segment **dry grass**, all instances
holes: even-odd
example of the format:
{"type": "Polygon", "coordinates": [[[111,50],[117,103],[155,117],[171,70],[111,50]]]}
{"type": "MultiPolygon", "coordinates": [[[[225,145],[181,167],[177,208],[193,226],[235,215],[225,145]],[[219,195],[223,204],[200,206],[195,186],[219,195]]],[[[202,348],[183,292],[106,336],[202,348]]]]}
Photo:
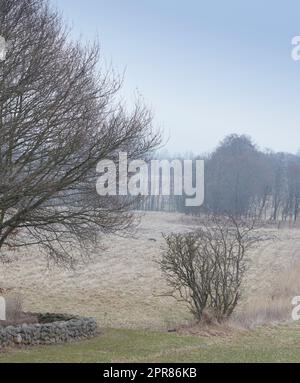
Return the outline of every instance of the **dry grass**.
{"type": "Polygon", "coordinates": [[[19,319],[20,318],[23,311],[23,301],[21,296],[19,295],[9,295],[5,297],[6,303],[6,316],[8,321],[14,321],[19,319]]]}
{"type": "Polygon", "coordinates": [[[273,282],[269,289],[263,290],[258,296],[251,295],[244,303],[240,305],[239,309],[233,321],[235,323],[243,326],[250,327],[257,325],[269,323],[278,323],[286,321],[291,321],[292,307],[292,298],[299,295],[300,291],[300,262],[295,262],[294,264],[290,265],[285,269],[283,264],[282,271],[278,272],[274,278],[273,282]]]}
{"type": "MultiPolygon", "coordinates": [[[[96,252],[88,264],[81,263],[74,272],[53,268],[49,270],[46,261],[35,250],[25,253],[15,253],[16,259],[12,264],[0,264],[0,286],[12,288],[14,293],[21,294],[24,298],[24,310],[35,312],[40,311],[63,312],[84,315],[95,316],[102,327],[141,328],[161,329],[172,328],[189,323],[192,319],[184,304],[176,302],[171,298],[157,296],[167,290],[156,262],[160,256],[163,243],[162,233],[179,232],[190,230],[194,222],[179,214],[157,213],[146,213],[133,239],[111,236],[103,241],[103,248],[96,252]]],[[[297,283],[297,277],[300,273],[300,268],[292,268],[295,273],[294,278],[289,271],[295,264],[300,263],[300,229],[281,229],[278,234],[279,240],[266,243],[252,253],[249,274],[244,287],[244,298],[236,317],[237,323],[244,325],[260,323],[269,318],[290,318],[292,309],[291,301],[294,296],[300,294],[297,283]],[[293,288],[285,290],[287,273],[290,278],[288,283],[293,288]]]]}
{"type": "Polygon", "coordinates": [[[11,292],[3,291],[2,290],[2,294],[5,298],[6,304],[6,321],[0,321],[0,327],[2,326],[4,327],[12,325],[18,325],[27,324],[38,323],[38,318],[36,315],[28,313],[24,313],[23,308],[23,299],[21,295],[17,294],[12,294],[11,292]]]}

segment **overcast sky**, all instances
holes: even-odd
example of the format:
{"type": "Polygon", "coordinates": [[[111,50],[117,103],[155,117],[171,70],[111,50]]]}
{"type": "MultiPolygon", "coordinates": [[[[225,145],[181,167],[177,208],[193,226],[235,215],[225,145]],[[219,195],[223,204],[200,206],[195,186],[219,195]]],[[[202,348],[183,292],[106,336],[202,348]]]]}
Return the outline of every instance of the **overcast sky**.
{"type": "Polygon", "coordinates": [[[131,101],[138,92],[155,112],[155,124],[165,130],[165,138],[170,137],[167,148],[170,152],[192,151],[198,153],[209,151],[214,148],[223,137],[230,133],[249,134],[261,148],[271,148],[275,150],[297,152],[300,148],[300,63],[291,59],[291,37],[300,34],[300,1],[253,0],[249,1],[231,0],[224,1],[176,0],[51,0],[63,13],[66,20],[72,23],[75,35],[80,35],[87,40],[99,35],[103,54],[107,62],[112,61],[114,68],[121,73],[126,69],[126,74],[123,93],[131,101]]]}

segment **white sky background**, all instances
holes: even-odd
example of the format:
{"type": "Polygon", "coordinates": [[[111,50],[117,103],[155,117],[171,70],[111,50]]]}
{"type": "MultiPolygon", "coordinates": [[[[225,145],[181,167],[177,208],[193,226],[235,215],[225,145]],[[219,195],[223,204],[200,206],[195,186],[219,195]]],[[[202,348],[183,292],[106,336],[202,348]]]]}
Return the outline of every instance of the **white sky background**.
{"type": "Polygon", "coordinates": [[[87,40],[99,35],[104,57],[108,61],[121,73],[126,69],[123,94],[130,101],[139,92],[155,113],[155,124],[165,130],[165,138],[171,136],[166,148],[171,152],[189,152],[200,153],[210,151],[229,133],[249,134],[261,148],[270,148],[277,151],[297,152],[300,148],[300,63],[291,59],[291,37],[300,34],[300,2],[295,0],[279,1],[246,1],[230,0],[226,1],[180,0],[74,0],[51,0],[63,12],[65,19],[73,25],[75,35],[80,35],[87,40]]]}

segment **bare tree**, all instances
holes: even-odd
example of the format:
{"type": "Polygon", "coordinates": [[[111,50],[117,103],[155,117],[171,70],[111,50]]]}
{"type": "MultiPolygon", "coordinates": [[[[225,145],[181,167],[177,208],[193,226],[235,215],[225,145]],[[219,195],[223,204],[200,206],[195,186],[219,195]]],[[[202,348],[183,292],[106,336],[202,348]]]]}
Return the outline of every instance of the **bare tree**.
{"type": "Polygon", "coordinates": [[[159,143],[159,135],[153,130],[151,113],[139,103],[130,114],[116,99],[121,82],[113,76],[112,70],[104,71],[99,68],[99,47],[97,43],[87,46],[71,41],[59,15],[51,9],[46,0],[0,0],[0,35],[6,39],[8,46],[6,61],[0,63],[0,251],[2,255],[12,248],[37,244],[52,258],[58,262],[72,261],[71,250],[76,246],[85,254],[91,244],[95,244],[99,232],[111,232],[125,228],[131,223],[132,215],[128,210],[128,202],[124,199],[98,197],[96,193],[96,164],[102,159],[114,159],[119,151],[127,151],[129,159],[142,157],[159,143]]]}
{"type": "Polygon", "coordinates": [[[269,150],[260,151],[249,136],[233,134],[228,136],[222,141],[215,151],[199,156],[189,154],[172,156],[165,152],[155,154],[155,159],[183,160],[187,158],[194,160],[201,159],[205,161],[205,201],[202,207],[185,207],[186,196],[153,197],[141,199],[137,208],[142,210],[167,211],[176,211],[196,216],[213,213],[218,214],[231,214],[242,217],[259,217],[264,220],[277,222],[290,220],[297,221],[300,209],[300,176],[299,155],[287,153],[275,153],[269,150]]]}
{"type": "Polygon", "coordinates": [[[297,220],[299,215],[300,201],[300,161],[299,157],[295,156],[290,159],[287,165],[287,189],[284,213],[285,217],[292,217],[295,223],[297,220]]]}
{"type": "Polygon", "coordinates": [[[184,234],[172,234],[166,237],[167,248],[160,263],[163,274],[172,291],[168,294],[187,303],[196,319],[201,321],[207,313],[220,322],[229,318],[233,312],[241,296],[241,285],[245,274],[247,263],[247,252],[254,244],[263,239],[256,227],[255,220],[245,221],[232,217],[222,217],[214,216],[207,220],[201,222],[201,226],[196,232],[184,234]]]}

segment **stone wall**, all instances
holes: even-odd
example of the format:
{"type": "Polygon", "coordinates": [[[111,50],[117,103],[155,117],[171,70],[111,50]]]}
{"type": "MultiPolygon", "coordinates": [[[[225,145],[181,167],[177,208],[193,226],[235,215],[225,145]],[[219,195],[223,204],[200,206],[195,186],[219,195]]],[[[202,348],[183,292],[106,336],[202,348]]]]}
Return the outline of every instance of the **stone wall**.
{"type": "Polygon", "coordinates": [[[59,314],[36,314],[40,323],[27,325],[0,327],[0,347],[4,347],[14,345],[42,345],[62,343],[89,338],[95,336],[97,332],[97,324],[95,318],[88,318],[59,314]]]}

